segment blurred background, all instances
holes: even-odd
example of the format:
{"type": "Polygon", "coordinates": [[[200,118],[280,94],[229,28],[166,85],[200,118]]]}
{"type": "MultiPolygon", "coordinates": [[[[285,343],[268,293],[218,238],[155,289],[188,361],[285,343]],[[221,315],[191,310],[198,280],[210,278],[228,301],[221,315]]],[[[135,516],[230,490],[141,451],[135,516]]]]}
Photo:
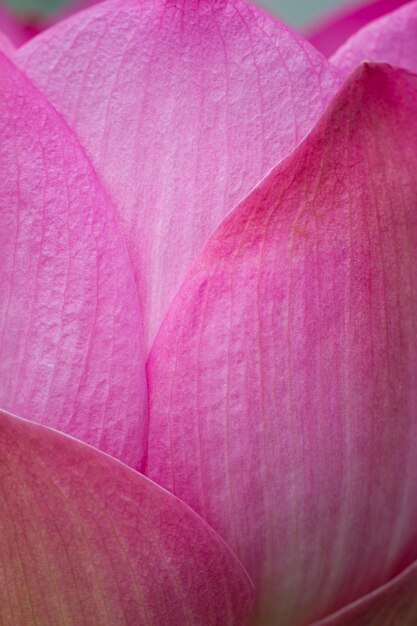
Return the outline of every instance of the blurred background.
{"type": "MultiPolygon", "coordinates": [[[[299,27],[317,18],[323,13],[330,9],[349,4],[353,5],[361,3],[359,0],[258,0],[260,4],[271,10],[289,24],[299,27]]],[[[11,6],[17,10],[22,11],[28,15],[35,15],[41,12],[46,12],[55,10],[64,6],[70,4],[70,0],[0,0],[0,4],[11,6]]]]}
{"type": "Polygon", "coordinates": [[[280,16],[286,22],[295,26],[300,26],[319,18],[321,14],[328,12],[330,10],[335,10],[339,7],[343,6],[364,4],[364,0],[285,0],[264,0],[260,3],[280,16]]]}

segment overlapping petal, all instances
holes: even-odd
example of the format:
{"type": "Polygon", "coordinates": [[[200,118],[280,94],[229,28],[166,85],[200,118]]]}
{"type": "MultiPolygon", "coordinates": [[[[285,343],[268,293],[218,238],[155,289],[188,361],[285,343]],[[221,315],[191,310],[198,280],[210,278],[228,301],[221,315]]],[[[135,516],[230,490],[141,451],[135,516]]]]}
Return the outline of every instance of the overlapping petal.
{"type": "Polygon", "coordinates": [[[215,533],[183,503],[143,477],[110,457],[55,431],[0,412],[0,592],[0,622],[5,625],[22,626],[193,626],[243,626],[247,623],[252,601],[252,586],[237,559],[215,533]]]}
{"type": "Polygon", "coordinates": [[[413,562],[406,570],[382,587],[355,602],[333,615],[312,626],[414,626],[417,622],[417,562],[413,562]]]}
{"type": "Polygon", "coordinates": [[[133,273],[114,210],[78,141],[55,110],[5,56],[0,55],[0,406],[33,420],[56,427],[106,451],[135,466],[140,462],[147,433],[147,399],[144,350],[141,329],[141,319],[133,273]]]}
{"type": "Polygon", "coordinates": [[[333,56],[332,61],[343,74],[347,75],[364,60],[383,62],[412,71],[417,73],[417,2],[413,1],[385,16],[372,22],[352,36],[333,56]]]}
{"type": "Polygon", "coordinates": [[[355,6],[351,6],[338,12],[333,16],[318,24],[307,33],[308,40],[324,54],[329,57],[353,35],[360,29],[373,21],[405,4],[408,0],[379,0],[369,1],[361,3],[359,7],[355,6]]]}
{"type": "Polygon", "coordinates": [[[388,581],[417,556],[417,156],[417,81],[414,76],[383,66],[364,66],[350,79],[307,140],[235,209],[211,238],[174,301],[151,352],[148,371],[151,409],[148,475],[188,502],[230,543],[248,569],[259,591],[257,624],[298,626],[323,617],[388,581]]]}
{"type": "Polygon", "coordinates": [[[183,0],[176,2],[161,0],[111,0],[78,15],[52,29],[20,50],[16,58],[21,66],[50,99],[77,133],[114,199],[134,266],[145,319],[146,340],[149,345],[171,300],[195,257],[213,230],[225,215],[265,174],[302,139],[325,107],[336,82],[334,71],[323,57],[303,40],[256,7],[241,0],[183,0]]]}

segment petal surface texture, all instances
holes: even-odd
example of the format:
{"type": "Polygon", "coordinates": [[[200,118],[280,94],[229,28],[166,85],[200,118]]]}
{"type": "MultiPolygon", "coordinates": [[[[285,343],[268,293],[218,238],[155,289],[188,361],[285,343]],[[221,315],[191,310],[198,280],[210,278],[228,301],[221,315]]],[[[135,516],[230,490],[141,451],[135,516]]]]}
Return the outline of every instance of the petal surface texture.
{"type": "Polygon", "coordinates": [[[414,626],[417,622],[417,562],[414,562],[411,566],[387,584],[335,614],[312,626],[414,626]]]}
{"type": "Polygon", "coordinates": [[[341,70],[342,74],[346,76],[365,60],[377,62],[385,62],[417,73],[417,2],[414,1],[371,23],[357,33],[340,48],[332,58],[332,62],[341,70]]]}
{"type": "Polygon", "coordinates": [[[7,35],[0,31],[0,52],[9,56],[13,54],[15,50],[14,46],[11,41],[7,35]]]}
{"type": "Polygon", "coordinates": [[[144,349],[141,331],[141,321],[133,272],[114,211],[78,141],[61,118],[45,99],[8,59],[0,55],[0,406],[23,416],[67,432],[135,466],[140,462],[147,426],[147,410],[144,349]]]}
{"type": "Polygon", "coordinates": [[[336,52],[339,47],[343,44],[360,29],[373,21],[405,4],[408,0],[379,0],[372,2],[367,2],[360,6],[351,6],[337,13],[332,17],[312,28],[306,35],[308,40],[325,55],[329,57],[336,52]]]}
{"type": "Polygon", "coordinates": [[[406,565],[417,551],[417,293],[417,122],[417,78],[384,66],[364,66],[350,79],[309,137],[228,216],[207,244],[172,305],[151,352],[148,371],[151,413],[148,475],[189,503],[224,537],[240,557],[259,591],[259,624],[302,625],[325,616],[384,583],[406,565]]]}
{"type": "Polygon", "coordinates": [[[322,111],[334,86],[334,70],[318,52],[267,14],[241,0],[181,0],[177,2],[162,0],[112,0],[84,12],[50,30],[19,52],[19,64],[43,91],[76,131],[116,203],[131,257],[135,265],[140,296],[145,314],[147,346],[151,342],[166,310],[197,254],[220,221],[282,157],[287,155],[304,136],[322,111]]]}
{"type": "Polygon", "coordinates": [[[245,626],[252,602],[252,586],[239,562],[226,545],[199,517],[181,502],[135,471],[94,449],[53,430],[0,412],[0,573],[2,581],[0,588],[0,620],[2,624],[18,626],[245,626]]]}

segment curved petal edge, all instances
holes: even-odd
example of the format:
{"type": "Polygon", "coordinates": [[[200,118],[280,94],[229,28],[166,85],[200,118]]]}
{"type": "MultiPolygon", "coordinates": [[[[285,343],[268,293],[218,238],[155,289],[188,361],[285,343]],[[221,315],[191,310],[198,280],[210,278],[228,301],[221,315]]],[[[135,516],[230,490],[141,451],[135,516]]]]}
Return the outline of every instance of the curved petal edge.
{"type": "Polygon", "coordinates": [[[79,142],[60,115],[8,58],[0,54],[0,405],[7,410],[66,432],[117,457],[135,467],[141,464],[145,449],[148,413],[142,321],[132,267],[112,204],[79,142]]]}
{"type": "Polygon", "coordinates": [[[134,267],[144,319],[146,345],[150,347],[165,313],[194,259],[221,220],[269,171],[299,143],[323,111],[338,83],[338,74],[328,61],[304,40],[258,8],[243,0],[182,0],[178,3],[161,0],[110,0],[79,14],[54,27],[19,50],[15,57],[19,65],[64,116],[80,138],[115,203],[134,267]]]}
{"type": "Polygon", "coordinates": [[[415,0],[371,22],[356,33],[333,55],[331,61],[343,76],[348,76],[361,62],[366,61],[387,63],[416,73],[417,71],[417,3],[415,0]]]}
{"type": "Polygon", "coordinates": [[[306,140],[255,189],[223,222],[208,243],[179,292],[161,328],[149,357],[150,423],[147,471],[151,477],[190,504],[227,540],[247,568],[258,590],[258,616],[261,623],[289,626],[318,620],[384,583],[417,557],[417,127],[417,77],[385,66],[367,64],[355,71],[306,140]]]}
{"type": "Polygon", "coordinates": [[[363,5],[358,6],[350,6],[338,11],[332,16],[323,20],[312,26],[307,31],[305,35],[309,42],[322,52],[325,56],[330,57],[352,36],[362,28],[375,20],[405,4],[409,0],[377,0],[371,1],[367,0],[363,5]]]}
{"type": "Polygon", "coordinates": [[[241,626],[248,622],[253,592],[249,579],[234,555],[218,536],[184,504],[141,475],[107,455],[58,432],[0,411],[0,622],[17,626],[36,624],[62,626],[216,626],[222,625],[241,626]]]}
{"type": "Polygon", "coordinates": [[[403,572],[383,586],[338,612],[312,626],[414,626],[417,622],[417,562],[414,562],[403,572]]]}

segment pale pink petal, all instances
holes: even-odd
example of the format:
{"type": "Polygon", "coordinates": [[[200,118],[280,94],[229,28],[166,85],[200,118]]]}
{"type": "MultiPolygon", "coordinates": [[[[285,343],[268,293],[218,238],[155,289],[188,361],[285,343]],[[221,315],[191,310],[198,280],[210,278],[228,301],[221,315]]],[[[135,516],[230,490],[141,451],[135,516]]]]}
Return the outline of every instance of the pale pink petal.
{"type": "Polygon", "coordinates": [[[361,2],[354,4],[352,0],[348,6],[342,9],[337,10],[333,15],[327,17],[310,28],[306,34],[307,39],[319,50],[328,57],[335,53],[338,48],[345,43],[347,39],[367,24],[405,4],[408,0],[381,0],[361,2]]]}
{"type": "Polygon", "coordinates": [[[364,60],[379,62],[386,62],[392,65],[406,69],[416,73],[417,69],[417,1],[408,3],[403,7],[371,23],[357,33],[338,50],[332,59],[335,66],[346,76],[364,60]]]}
{"type": "Polygon", "coordinates": [[[229,542],[247,568],[259,592],[259,625],[300,626],[315,621],[384,583],[417,555],[417,78],[384,66],[364,66],[351,78],[307,140],[234,210],[213,235],[174,301],[151,352],[148,371],[151,409],[147,473],[191,505],[229,542]]]}
{"type": "Polygon", "coordinates": [[[417,622],[417,562],[415,562],[404,571],[386,584],[336,613],[312,626],[415,626],[417,622]]]}
{"type": "Polygon", "coordinates": [[[54,109],[23,75],[0,52],[0,402],[0,406],[41,423],[54,426],[137,466],[144,451],[147,423],[145,364],[140,315],[133,273],[113,208],[78,141],[54,109]]]}
{"type": "Polygon", "coordinates": [[[164,0],[112,0],[80,14],[50,30],[17,53],[18,62],[75,129],[115,201],[135,270],[145,321],[146,342],[149,347],[164,314],[195,256],[224,215],[284,156],[301,140],[322,111],[335,85],[335,71],[320,54],[299,37],[259,9],[241,0],[182,0],[178,3],[164,0]]]}
{"type": "Polygon", "coordinates": [[[247,623],[252,601],[252,586],[239,562],[223,541],[187,506],[141,475],[108,456],[62,434],[0,411],[0,623],[9,626],[242,626],[247,623]]]}

